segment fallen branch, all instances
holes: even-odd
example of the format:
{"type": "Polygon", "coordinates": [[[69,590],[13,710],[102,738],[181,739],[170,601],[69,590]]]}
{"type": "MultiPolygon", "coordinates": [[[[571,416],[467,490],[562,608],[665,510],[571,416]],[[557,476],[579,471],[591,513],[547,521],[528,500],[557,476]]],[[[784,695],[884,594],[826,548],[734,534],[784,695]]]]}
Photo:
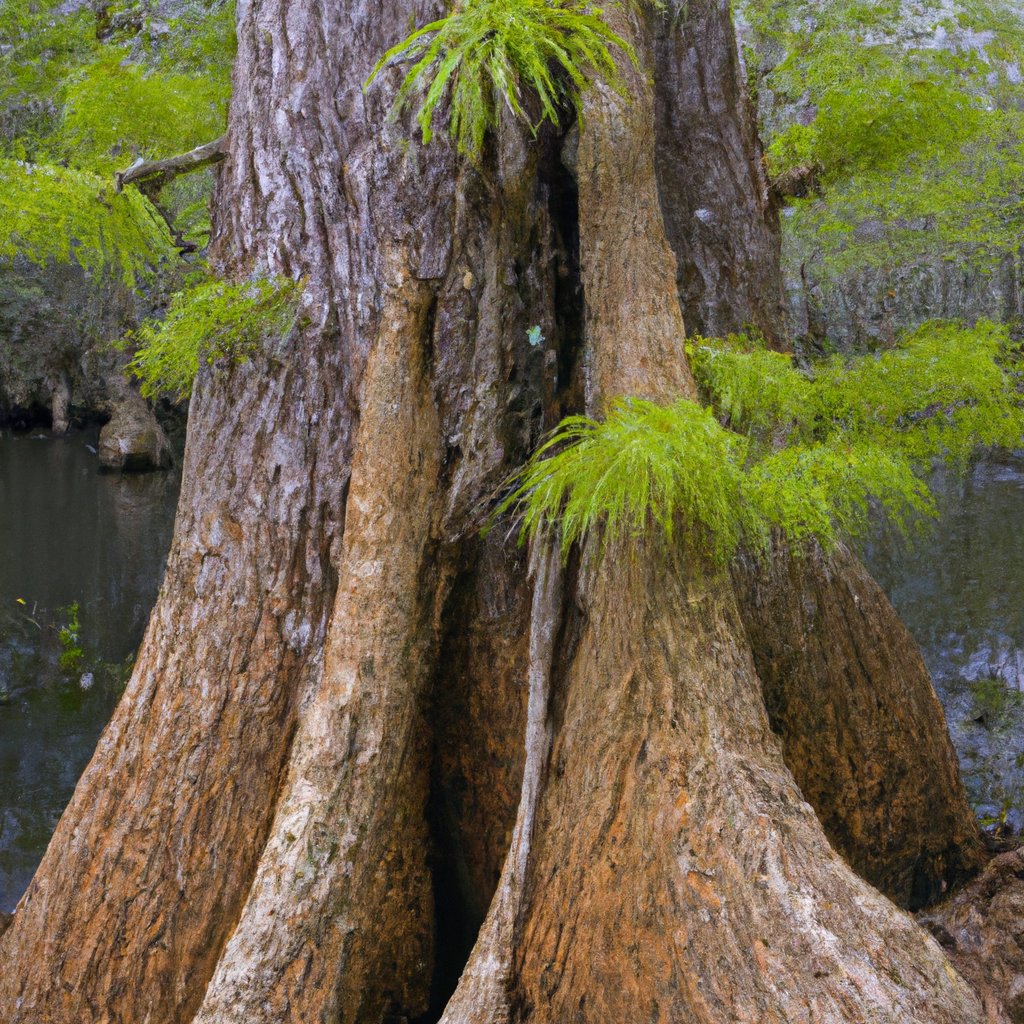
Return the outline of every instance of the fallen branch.
{"type": "Polygon", "coordinates": [[[150,200],[165,186],[178,175],[189,173],[222,160],[227,156],[227,137],[223,136],[183,154],[159,160],[147,162],[138,162],[125,170],[115,174],[117,191],[121,192],[126,184],[135,184],[150,200]]]}

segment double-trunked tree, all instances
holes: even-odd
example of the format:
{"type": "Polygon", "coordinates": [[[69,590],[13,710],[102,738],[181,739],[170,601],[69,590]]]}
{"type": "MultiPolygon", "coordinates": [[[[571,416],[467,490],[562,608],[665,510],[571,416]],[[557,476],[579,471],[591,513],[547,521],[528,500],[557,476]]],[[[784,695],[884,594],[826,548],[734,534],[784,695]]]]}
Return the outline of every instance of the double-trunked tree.
{"type": "Polygon", "coordinates": [[[127,691],[0,946],[0,1018],[11,1024],[445,1021],[454,1024],[536,1021],[981,1022],[980,1003],[937,946],[896,904],[918,906],[979,866],[983,855],[937,702],[914,645],[874,583],[845,550],[775,542],[722,564],[679,522],[676,539],[587,531],[571,546],[552,520],[522,549],[509,519],[488,519],[503,485],[566,414],[613,415],[620,397],[666,404],[700,397],[684,348],[684,308],[694,329],[721,333],[750,323],[783,348],[777,214],[767,188],[726,0],[694,0],[677,10],[625,4],[597,12],[548,0],[471,0],[369,78],[387,49],[445,12],[431,0],[248,0],[238,5],[238,51],[226,151],[217,189],[213,258],[224,277],[301,280],[303,298],[293,330],[240,360],[202,367],[192,400],[182,497],[166,579],[127,691]],[[411,65],[411,90],[452,73],[433,114],[462,130],[422,146],[392,110],[411,65]]]}

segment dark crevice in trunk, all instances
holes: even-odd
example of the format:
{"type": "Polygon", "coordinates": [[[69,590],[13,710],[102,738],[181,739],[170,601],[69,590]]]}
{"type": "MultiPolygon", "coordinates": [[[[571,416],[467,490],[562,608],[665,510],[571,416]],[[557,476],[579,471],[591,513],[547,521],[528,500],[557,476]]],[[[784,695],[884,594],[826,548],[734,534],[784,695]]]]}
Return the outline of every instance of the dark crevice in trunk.
{"type": "Polygon", "coordinates": [[[583,390],[581,376],[581,359],[584,347],[584,328],[585,308],[581,277],[578,185],[561,155],[566,138],[551,134],[543,137],[545,152],[539,166],[540,184],[546,190],[547,206],[553,229],[555,266],[554,271],[555,286],[554,307],[558,330],[556,389],[557,409],[553,410],[555,420],[580,409],[583,403],[583,390]]]}
{"type": "Polygon", "coordinates": [[[459,981],[496,890],[515,821],[523,769],[523,737],[525,726],[530,594],[524,558],[513,541],[503,542],[495,533],[484,539],[465,542],[441,618],[442,632],[437,668],[431,687],[428,712],[433,731],[433,750],[427,819],[430,835],[435,917],[435,960],[429,1011],[415,1024],[433,1024],[440,1018],[459,981]],[[496,720],[504,724],[496,737],[491,728],[496,720]]]}
{"type": "Polygon", "coordinates": [[[432,765],[429,798],[426,814],[431,844],[428,861],[432,877],[435,923],[435,954],[428,1012],[414,1020],[411,1024],[436,1024],[455,990],[485,918],[469,894],[469,883],[450,802],[458,796],[446,790],[435,751],[432,765]]]}

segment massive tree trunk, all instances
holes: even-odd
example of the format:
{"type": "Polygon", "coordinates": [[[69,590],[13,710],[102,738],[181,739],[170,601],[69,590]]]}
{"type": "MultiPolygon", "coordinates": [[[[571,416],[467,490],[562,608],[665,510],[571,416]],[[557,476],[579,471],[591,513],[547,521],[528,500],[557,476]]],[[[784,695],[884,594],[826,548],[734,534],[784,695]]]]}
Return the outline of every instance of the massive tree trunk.
{"type": "Polygon", "coordinates": [[[688,550],[573,551],[563,578],[559,551],[534,550],[531,583],[509,537],[476,535],[488,497],[565,410],[600,412],[619,394],[664,399],[696,394],[683,354],[676,267],[659,204],[650,26],[626,9],[606,11],[642,54],[643,71],[625,68],[633,103],[600,86],[589,94],[577,160],[578,198],[550,133],[530,147],[514,124],[502,127],[481,173],[459,165],[448,148],[408,146],[386,116],[395,73],[365,95],[361,88],[378,54],[440,6],[396,0],[256,0],[239,6],[239,52],[228,145],[218,192],[217,259],[229,275],[265,270],[306,280],[303,326],[244,365],[204,372],[193,403],[185,486],[169,573],[130,687],[1,946],[0,1019],[11,1024],[333,1023],[378,1024],[443,1009],[433,889],[441,875],[456,876],[470,917],[479,918],[505,856],[493,903],[445,1019],[450,1022],[672,1020],[978,1022],[979,1004],[930,938],[841,863],[795,785],[771,730],[731,580],[688,550]],[[474,704],[465,736],[440,753],[461,701],[474,704]],[[521,754],[469,738],[510,734],[521,754]],[[488,842],[459,842],[487,817],[488,842]],[[538,350],[526,338],[535,324],[549,340],[538,350]]]}

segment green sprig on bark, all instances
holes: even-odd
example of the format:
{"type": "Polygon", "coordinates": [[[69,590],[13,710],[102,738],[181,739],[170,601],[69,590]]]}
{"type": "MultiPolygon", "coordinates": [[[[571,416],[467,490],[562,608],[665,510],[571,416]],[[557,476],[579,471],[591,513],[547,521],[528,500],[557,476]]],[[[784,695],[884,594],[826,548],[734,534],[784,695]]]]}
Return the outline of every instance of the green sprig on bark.
{"type": "Polygon", "coordinates": [[[665,406],[629,399],[618,402],[604,420],[573,416],[558,427],[515,478],[494,516],[513,511],[521,517],[523,538],[554,532],[565,550],[595,532],[603,544],[640,539],[685,540],[719,565],[729,561],[741,543],[762,553],[774,532],[798,545],[814,539],[828,549],[845,540],[864,536],[879,512],[904,533],[934,514],[934,502],[924,478],[938,459],[963,467],[973,452],[984,447],[1019,447],[1024,434],[1022,380],[1005,328],[984,321],[973,327],[947,323],[926,323],[890,352],[847,359],[834,358],[800,369],[789,356],[767,351],[741,337],[717,341],[695,339],[688,347],[694,372],[709,405],[684,400],[665,406]]]}
{"type": "Polygon", "coordinates": [[[179,402],[188,398],[201,363],[213,364],[220,360],[244,361],[268,339],[287,335],[295,323],[300,290],[299,283],[281,279],[266,279],[234,284],[219,280],[207,281],[178,293],[172,299],[164,318],[147,321],[125,340],[136,351],[128,366],[140,381],[143,395],[151,398],[164,394],[179,402]]]}
{"type": "Polygon", "coordinates": [[[436,119],[442,115],[460,151],[474,158],[480,155],[487,133],[497,126],[503,104],[535,132],[546,119],[557,126],[567,110],[578,111],[582,93],[598,78],[615,88],[622,88],[613,50],[618,49],[636,64],[635,51],[602,20],[600,8],[572,0],[463,0],[449,16],[420,28],[381,57],[370,78],[368,86],[386,66],[399,61],[414,61],[398,92],[393,108],[398,113],[419,97],[418,119],[425,145],[434,137],[436,119]]]}

